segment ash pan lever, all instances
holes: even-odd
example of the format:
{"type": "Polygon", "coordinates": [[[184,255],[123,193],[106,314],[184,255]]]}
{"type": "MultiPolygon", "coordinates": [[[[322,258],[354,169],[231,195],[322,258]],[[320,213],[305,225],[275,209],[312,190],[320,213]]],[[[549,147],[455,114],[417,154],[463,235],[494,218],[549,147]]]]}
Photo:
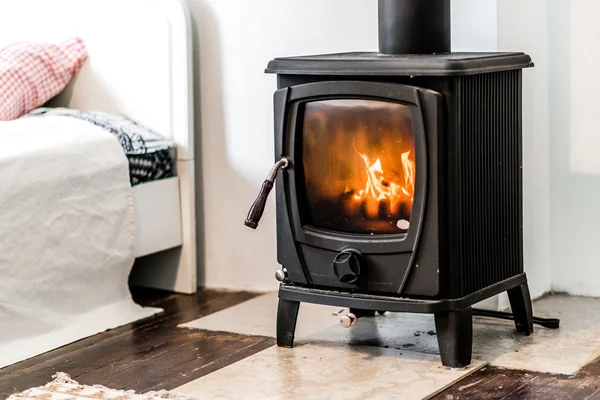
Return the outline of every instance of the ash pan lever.
{"type": "Polygon", "coordinates": [[[274,184],[276,178],[279,171],[288,167],[290,161],[286,158],[283,158],[276,162],[270,171],[266,179],[263,183],[256,199],[252,205],[245,221],[245,225],[253,229],[256,229],[263,214],[267,199],[274,184]]]}

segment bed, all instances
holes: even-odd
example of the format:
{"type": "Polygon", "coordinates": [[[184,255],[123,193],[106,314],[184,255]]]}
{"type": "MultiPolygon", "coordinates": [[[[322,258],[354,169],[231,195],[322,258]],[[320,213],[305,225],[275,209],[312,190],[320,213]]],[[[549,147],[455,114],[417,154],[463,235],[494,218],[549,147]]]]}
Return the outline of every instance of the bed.
{"type": "Polygon", "coordinates": [[[88,49],[89,58],[71,83],[58,96],[51,100],[48,106],[126,115],[133,120],[148,127],[176,144],[174,176],[133,185],[133,198],[135,222],[135,250],[136,264],[131,279],[134,284],[187,293],[196,292],[196,231],[194,169],[195,164],[194,139],[191,33],[190,17],[184,4],[177,0],[112,0],[92,1],[70,0],[21,0],[4,6],[0,17],[0,47],[15,41],[57,41],[76,36],[83,39],[88,49]]]}

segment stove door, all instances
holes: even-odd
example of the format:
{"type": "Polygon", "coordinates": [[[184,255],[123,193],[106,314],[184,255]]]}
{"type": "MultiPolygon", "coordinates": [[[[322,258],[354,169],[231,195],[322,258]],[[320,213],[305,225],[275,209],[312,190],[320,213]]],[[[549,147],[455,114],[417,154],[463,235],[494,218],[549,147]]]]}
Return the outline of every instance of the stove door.
{"type": "Polygon", "coordinates": [[[336,81],[305,84],[279,90],[276,95],[276,158],[288,157],[291,163],[278,187],[278,212],[279,260],[288,270],[290,278],[300,283],[352,288],[359,287],[381,292],[402,292],[408,283],[424,224],[427,202],[430,162],[438,163],[428,157],[429,145],[434,149],[437,141],[438,111],[442,95],[432,91],[404,85],[374,82],[336,81]],[[424,115],[434,121],[426,133],[424,115]],[[427,143],[430,135],[434,143],[427,143]]]}

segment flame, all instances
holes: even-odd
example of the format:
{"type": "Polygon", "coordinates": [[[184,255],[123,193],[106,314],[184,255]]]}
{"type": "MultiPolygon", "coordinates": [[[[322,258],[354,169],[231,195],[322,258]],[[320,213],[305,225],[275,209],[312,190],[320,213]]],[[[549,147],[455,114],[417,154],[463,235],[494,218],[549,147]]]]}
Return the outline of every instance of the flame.
{"type": "Polygon", "coordinates": [[[403,169],[404,181],[404,185],[386,178],[381,162],[379,158],[373,163],[370,162],[369,158],[366,154],[356,151],[365,164],[367,178],[364,189],[359,190],[353,197],[356,201],[371,201],[370,207],[375,214],[378,212],[379,204],[372,204],[373,199],[379,203],[384,200],[388,200],[390,207],[390,212],[393,213],[397,210],[400,202],[408,200],[411,204],[414,196],[415,166],[414,162],[409,159],[410,151],[405,152],[401,154],[401,160],[403,169]]]}
{"type": "Polygon", "coordinates": [[[414,194],[415,178],[415,164],[409,159],[410,151],[401,154],[401,160],[403,168],[404,173],[405,187],[402,189],[404,193],[412,198],[414,194]]]}

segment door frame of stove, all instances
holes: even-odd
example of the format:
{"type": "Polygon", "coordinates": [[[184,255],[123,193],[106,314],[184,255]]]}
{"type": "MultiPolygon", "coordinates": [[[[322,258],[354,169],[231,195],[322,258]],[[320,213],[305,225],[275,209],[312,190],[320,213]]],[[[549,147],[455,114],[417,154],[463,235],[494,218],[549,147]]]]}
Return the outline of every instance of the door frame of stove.
{"type": "MultiPolygon", "coordinates": [[[[311,284],[311,277],[298,246],[306,245],[338,252],[351,249],[367,255],[394,254],[408,254],[402,279],[398,281],[398,292],[402,292],[407,285],[417,257],[423,230],[427,226],[426,236],[432,239],[439,237],[439,221],[427,222],[427,208],[435,220],[438,214],[437,205],[438,188],[429,186],[437,184],[437,168],[440,161],[438,149],[444,116],[442,112],[443,95],[434,90],[403,84],[356,80],[335,80],[314,82],[280,88],[274,96],[275,130],[275,158],[287,157],[290,161],[290,167],[285,170],[281,179],[277,180],[278,250],[278,260],[289,270],[289,278],[292,282],[311,284]],[[385,101],[408,106],[411,110],[416,169],[415,195],[411,218],[411,228],[407,233],[370,235],[336,232],[302,225],[301,210],[297,181],[298,177],[294,165],[297,159],[301,166],[301,147],[303,118],[301,112],[307,102],[325,99],[357,99],[385,101]],[[429,200],[429,192],[435,193],[429,200]]],[[[428,249],[430,262],[436,265],[439,254],[437,249],[428,249]]],[[[439,289],[439,281],[427,283],[436,293],[439,289]]],[[[427,243],[439,243],[436,239],[427,243]]]]}
{"type": "Polygon", "coordinates": [[[428,165],[427,144],[423,119],[422,107],[419,97],[420,88],[404,85],[374,82],[352,81],[329,81],[290,86],[286,104],[279,104],[279,107],[287,107],[288,117],[285,131],[281,132],[283,140],[277,142],[282,144],[281,153],[291,161],[288,171],[289,206],[291,210],[295,240],[301,243],[317,247],[338,251],[350,248],[366,254],[378,254],[415,252],[419,242],[425,210],[428,179],[428,165]],[[304,106],[311,101],[351,99],[384,101],[409,106],[412,119],[416,169],[415,190],[409,230],[405,233],[395,234],[357,234],[338,232],[302,224],[303,206],[299,203],[301,192],[297,178],[302,176],[303,170],[294,168],[297,163],[301,165],[301,146],[296,146],[302,141],[304,106]]]}

